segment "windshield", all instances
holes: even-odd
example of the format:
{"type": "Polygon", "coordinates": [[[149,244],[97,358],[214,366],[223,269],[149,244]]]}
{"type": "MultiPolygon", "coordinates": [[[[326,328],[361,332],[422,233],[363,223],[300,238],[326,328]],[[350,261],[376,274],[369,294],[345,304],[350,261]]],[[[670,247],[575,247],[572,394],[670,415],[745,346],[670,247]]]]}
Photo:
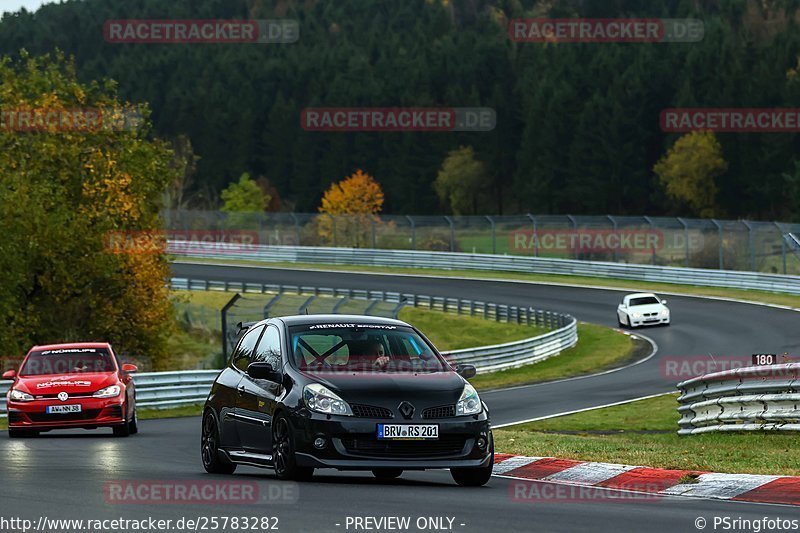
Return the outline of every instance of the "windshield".
{"type": "Polygon", "coordinates": [[[653,296],[644,297],[634,298],[630,300],[630,307],[645,305],[658,304],[660,303],[659,299],[653,296]]]}
{"type": "Polygon", "coordinates": [[[35,351],[30,353],[20,371],[20,376],[29,376],[59,374],[106,372],[114,372],[116,367],[112,356],[106,348],[71,348],[69,349],[62,349],[35,351]]]}
{"type": "Polygon", "coordinates": [[[323,324],[290,327],[293,364],[299,369],[313,371],[380,372],[441,372],[450,370],[449,366],[435,354],[431,347],[411,328],[391,325],[323,324]]]}

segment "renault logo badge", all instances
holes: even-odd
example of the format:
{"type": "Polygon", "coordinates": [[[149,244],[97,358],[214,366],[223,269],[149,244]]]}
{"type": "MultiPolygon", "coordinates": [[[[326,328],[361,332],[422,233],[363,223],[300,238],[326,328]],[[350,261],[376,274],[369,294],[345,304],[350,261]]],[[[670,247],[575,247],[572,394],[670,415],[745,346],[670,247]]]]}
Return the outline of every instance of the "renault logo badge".
{"type": "Polygon", "coordinates": [[[405,419],[411,419],[414,413],[415,409],[411,403],[405,401],[400,404],[398,408],[400,412],[405,419]]]}

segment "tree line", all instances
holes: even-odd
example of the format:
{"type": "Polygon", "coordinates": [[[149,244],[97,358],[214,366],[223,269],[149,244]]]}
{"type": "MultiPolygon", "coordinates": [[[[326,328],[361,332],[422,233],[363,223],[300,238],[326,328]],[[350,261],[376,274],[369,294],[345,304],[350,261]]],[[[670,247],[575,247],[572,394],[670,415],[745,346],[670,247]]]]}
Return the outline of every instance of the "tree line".
{"type": "Polygon", "coordinates": [[[712,139],[662,132],[658,117],[665,108],[800,107],[798,0],[614,0],[609,2],[510,0],[340,0],[335,2],[288,0],[144,0],[133,2],[82,0],[4,16],[0,22],[0,52],[17,58],[22,48],[35,55],[60,50],[75,57],[78,80],[115,79],[120,98],[152,107],[153,134],[171,141],[183,172],[165,200],[186,207],[216,208],[222,205],[221,192],[247,172],[269,196],[267,209],[315,212],[330,185],[362,169],[382,184],[385,213],[547,213],[714,216],[789,220],[800,218],[800,139],[796,133],[717,133],[712,139]],[[510,41],[506,27],[512,18],[543,17],[697,18],[704,22],[704,39],[693,43],[523,43],[510,41]],[[114,44],[104,41],[103,25],[108,19],[297,19],[301,38],[290,44],[114,44]],[[496,126],[491,132],[321,132],[302,129],[302,110],[313,107],[490,107],[496,112],[496,126]],[[706,159],[695,165],[692,148],[697,146],[706,159]]]}

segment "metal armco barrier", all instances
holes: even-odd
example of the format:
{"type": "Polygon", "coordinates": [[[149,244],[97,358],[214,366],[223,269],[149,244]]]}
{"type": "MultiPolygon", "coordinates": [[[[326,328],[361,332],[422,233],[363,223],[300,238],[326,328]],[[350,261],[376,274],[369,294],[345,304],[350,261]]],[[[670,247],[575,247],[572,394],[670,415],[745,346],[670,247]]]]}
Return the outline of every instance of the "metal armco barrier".
{"type": "MultiPolygon", "coordinates": [[[[136,388],[137,406],[147,408],[165,408],[204,403],[212,384],[220,370],[197,370],[195,371],[154,372],[133,374],[133,378],[136,388]]],[[[11,381],[2,381],[0,385],[0,409],[2,416],[6,417],[6,394],[12,383],[11,381]]]]}
{"type": "Polygon", "coordinates": [[[718,431],[800,431],[800,362],[775,365],[746,367],[696,377],[678,384],[681,394],[678,399],[680,406],[678,410],[681,415],[678,434],[687,435],[718,431]]]}
{"type": "MultiPolygon", "coordinates": [[[[558,354],[563,350],[575,346],[578,339],[576,318],[567,315],[558,315],[566,324],[557,329],[540,336],[511,343],[452,351],[442,354],[453,363],[466,363],[475,365],[478,372],[487,372],[516,367],[539,362],[558,354]]],[[[134,374],[134,381],[137,391],[137,406],[160,409],[201,403],[205,401],[211,386],[219,370],[196,370],[190,371],[156,372],[134,374]]],[[[4,381],[0,383],[0,416],[5,417],[6,403],[6,394],[12,382],[4,381]]]]}
{"type": "Polygon", "coordinates": [[[201,245],[189,246],[183,244],[176,248],[168,247],[169,252],[181,257],[225,259],[243,259],[270,262],[286,262],[315,264],[360,265],[368,266],[521,272],[528,273],[583,276],[678,284],[710,286],[800,294],[800,276],[783,275],[741,271],[717,270],[603,262],[582,261],[524,256],[397,250],[254,245],[246,248],[218,243],[211,247],[201,245]]]}

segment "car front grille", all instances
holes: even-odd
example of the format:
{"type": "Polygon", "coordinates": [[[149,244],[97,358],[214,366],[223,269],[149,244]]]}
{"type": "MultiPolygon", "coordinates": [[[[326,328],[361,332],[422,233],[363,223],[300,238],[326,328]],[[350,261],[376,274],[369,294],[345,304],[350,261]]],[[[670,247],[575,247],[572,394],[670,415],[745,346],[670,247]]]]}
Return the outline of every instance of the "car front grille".
{"type": "Polygon", "coordinates": [[[422,419],[434,419],[454,417],[455,415],[455,405],[444,405],[446,406],[441,406],[429,408],[423,410],[422,415],[422,419]]]}
{"type": "Polygon", "coordinates": [[[374,406],[358,404],[352,404],[351,408],[355,417],[364,418],[387,419],[393,418],[393,414],[391,410],[383,407],[374,406]]]}
{"type": "Polygon", "coordinates": [[[49,422],[72,421],[96,419],[101,410],[97,409],[93,409],[75,413],[61,413],[57,414],[37,413],[26,413],[32,422],[49,422]]]}
{"type": "Polygon", "coordinates": [[[9,411],[8,416],[10,424],[11,423],[16,423],[21,422],[25,420],[24,416],[21,412],[15,411],[9,411]]]}
{"type": "Polygon", "coordinates": [[[468,437],[463,435],[452,435],[442,436],[436,440],[416,440],[412,441],[396,440],[378,440],[375,436],[371,435],[361,435],[349,436],[342,439],[342,443],[348,453],[355,455],[388,457],[393,458],[412,458],[446,456],[462,454],[468,437]]]}

